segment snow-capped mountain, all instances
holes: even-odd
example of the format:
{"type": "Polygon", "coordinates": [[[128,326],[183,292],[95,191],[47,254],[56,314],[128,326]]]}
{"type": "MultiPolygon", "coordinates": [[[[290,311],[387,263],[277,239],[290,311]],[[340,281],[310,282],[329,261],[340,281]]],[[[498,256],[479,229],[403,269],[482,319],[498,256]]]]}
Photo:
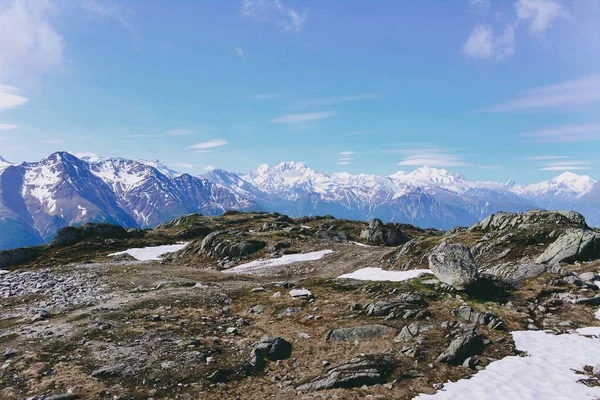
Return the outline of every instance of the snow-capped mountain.
{"type": "Polygon", "coordinates": [[[519,185],[511,180],[505,183],[470,181],[461,175],[441,169],[422,167],[408,173],[401,171],[388,176],[342,173],[328,174],[320,173],[299,162],[283,162],[274,166],[262,165],[246,175],[215,169],[200,177],[178,173],[158,161],[131,160],[84,155],[80,158],[59,151],[38,162],[13,165],[0,158],[0,232],[0,249],[25,245],[39,244],[51,240],[58,229],[69,224],[80,224],[90,221],[107,221],[130,227],[151,227],[181,215],[197,212],[207,215],[219,214],[228,209],[277,211],[292,216],[332,214],[337,217],[365,220],[377,218],[387,221],[411,223],[423,227],[448,228],[459,225],[469,225],[497,211],[523,211],[534,208],[550,208],[573,209],[583,213],[591,225],[600,225],[600,183],[587,176],[565,172],[551,180],[529,185],[519,185]]]}

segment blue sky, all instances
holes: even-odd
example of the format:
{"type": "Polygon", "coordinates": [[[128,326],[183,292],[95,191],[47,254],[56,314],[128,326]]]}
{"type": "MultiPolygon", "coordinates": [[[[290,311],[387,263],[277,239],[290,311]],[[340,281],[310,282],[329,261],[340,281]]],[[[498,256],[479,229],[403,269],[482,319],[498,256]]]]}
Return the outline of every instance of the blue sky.
{"type": "Polygon", "coordinates": [[[159,159],[176,169],[198,175],[213,167],[246,173],[262,163],[274,164],[287,160],[303,161],[318,171],[387,174],[428,165],[456,171],[472,179],[503,181],[511,177],[521,183],[539,181],[569,170],[600,178],[598,159],[600,137],[600,1],[563,0],[367,1],[285,1],[256,0],[226,1],[0,0],[0,155],[13,162],[35,161],[57,150],[130,158],[159,159]]]}

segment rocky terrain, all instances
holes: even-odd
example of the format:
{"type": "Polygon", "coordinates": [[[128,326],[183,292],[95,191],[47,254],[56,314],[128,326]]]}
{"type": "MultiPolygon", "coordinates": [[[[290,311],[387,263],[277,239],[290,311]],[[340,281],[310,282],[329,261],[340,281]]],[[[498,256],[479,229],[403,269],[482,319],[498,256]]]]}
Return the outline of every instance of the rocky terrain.
{"type": "Polygon", "coordinates": [[[600,321],[595,317],[600,301],[600,231],[589,227],[582,215],[572,211],[535,211],[520,213],[497,213],[472,226],[445,231],[419,228],[410,225],[346,220],[327,216],[291,218],[282,214],[227,212],[221,216],[188,215],[147,230],[125,229],[109,224],[92,224],[62,229],[49,245],[0,252],[0,399],[309,399],[322,398],[341,399],[482,398],[476,389],[462,389],[472,382],[491,393],[502,390],[496,398],[600,398],[600,366],[597,358],[600,321]],[[529,378],[522,384],[506,370],[529,378]],[[567,346],[576,339],[575,351],[567,346]]]}

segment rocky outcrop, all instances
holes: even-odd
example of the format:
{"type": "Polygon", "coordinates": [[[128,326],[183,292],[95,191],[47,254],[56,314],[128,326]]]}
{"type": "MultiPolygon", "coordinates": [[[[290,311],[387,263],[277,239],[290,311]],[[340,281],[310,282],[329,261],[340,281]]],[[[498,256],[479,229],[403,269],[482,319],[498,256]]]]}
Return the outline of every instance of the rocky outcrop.
{"type": "Polygon", "coordinates": [[[345,361],[334,367],[327,369],[324,377],[318,378],[310,382],[298,386],[298,390],[319,390],[337,388],[343,388],[360,387],[364,385],[372,385],[385,382],[387,378],[395,368],[393,357],[386,354],[372,354],[370,355],[365,355],[345,361]]]}
{"type": "Polygon", "coordinates": [[[330,330],[325,337],[326,341],[333,341],[356,340],[371,339],[385,334],[392,331],[392,328],[385,325],[375,324],[367,325],[330,330]]]}
{"type": "Polygon", "coordinates": [[[206,236],[202,241],[198,251],[197,246],[192,246],[189,251],[195,251],[216,258],[240,258],[254,253],[266,247],[267,243],[259,240],[246,239],[237,232],[227,231],[215,231],[206,236]]]}
{"type": "Polygon", "coordinates": [[[547,247],[543,254],[536,259],[536,263],[549,264],[555,264],[563,262],[570,263],[577,261],[588,261],[600,258],[600,233],[589,230],[578,229],[569,231],[564,233],[554,242],[547,247]]]}
{"type": "Polygon", "coordinates": [[[432,326],[429,324],[415,322],[410,324],[403,327],[399,334],[395,337],[394,341],[398,343],[403,343],[408,342],[419,337],[422,333],[426,332],[431,329],[432,326]]]}
{"type": "Polygon", "coordinates": [[[474,260],[469,247],[461,244],[443,244],[435,249],[428,257],[429,267],[435,276],[442,282],[458,290],[466,290],[470,285],[474,283],[478,276],[478,268],[474,260]]]}
{"type": "Polygon", "coordinates": [[[35,247],[27,247],[23,248],[19,248],[8,250],[0,251],[0,269],[4,269],[24,263],[29,261],[35,258],[39,253],[40,249],[35,247]]]}
{"type": "Polygon", "coordinates": [[[447,363],[453,365],[461,365],[468,357],[473,355],[478,352],[481,346],[481,343],[475,332],[475,324],[460,326],[460,331],[456,334],[447,349],[437,357],[437,361],[441,363],[447,363]]]}
{"type": "Polygon", "coordinates": [[[451,314],[456,317],[478,324],[486,326],[491,329],[500,330],[504,329],[505,327],[504,321],[498,316],[490,312],[479,312],[471,307],[467,306],[462,306],[458,308],[451,311],[451,314]]]}
{"type": "Polygon", "coordinates": [[[117,225],[102,223],[87,223],[78,227],[69,226],[61,229],[56,235],[50,244],[50,247],[62,247],[72,245],[86,239],[94,238],[113,239],[124,239],[131,236],[136,236],[136,233],[131,233],[122,227],[117,225]]]}
{"type": "Polygon", "coordinates": [[[550,226],[553,230],[557,227],[572,227],[587,228],[584,216],[574,211],[560,211],[531,210],[521,213],[500,212],[489,216],[479,223],[475,224],[469,228],[469,231],[500,231],[514,229],[527,229],[533,226],[539,226],[543,225],[550,226]]]}
{"type": "Polygon", "coordinates": [[[397,246],[405,243],[409,241],[411,238],[402,231],[399,224],[395,224],[391,223],[385,224],[379,219],[374,219],[369,223],[368,227],[361,232],[360,237],[366,240],[369,244],[385,246],[397,246]]]}
{"type": "Polygon", "coordinates": [[[402,293],[394,298],[387,301],[382,300],[371,303],[367,303],[364,307],[367,316],[374,316],[379,317],[384,316],[388,318],[401,317],[405,319],[410,318],[415,318],[427,305],[422,296],[415,292],[405,292],[407,293],[402,293]]]}
{"type": "Polygon", "coordinates": [[[253,349],[251,355],[250,365],[258,369],[264,368],[266,359],[273,361],[286,359],[291,356],[292,344],[278,336],[273,336],[265,335],[257,342],[253,344],[253,349]]]}

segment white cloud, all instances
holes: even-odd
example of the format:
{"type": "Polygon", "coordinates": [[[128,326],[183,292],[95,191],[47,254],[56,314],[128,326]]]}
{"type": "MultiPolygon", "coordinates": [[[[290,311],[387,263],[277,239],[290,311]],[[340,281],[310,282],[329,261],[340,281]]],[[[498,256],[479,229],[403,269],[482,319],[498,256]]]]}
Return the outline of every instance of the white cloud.
{"type": "Polygon", "coordinates": [[[163,137],[163,135],[147,134],[132,134],[134,135],[129,135],[129,137],[134,138],[158,138],[163,137]]]}
{"type": "Polygon", "coordinates": [[[243,49],[238,47],[239,48],[235,48],[236,53],[241,57],[244,58],[244,53],[243,49]]]}
{"type": "Polygon", "coordinates": [[[228,143],[224,140],[220,139],[215,139],[210,141],[194,144],[190,146],[187,147],[191,149],[202,150],[200,151],[214,148],[226,145],[228,143]]]}
{"type": "Polygon", "coordinates": [[[83,159],[92,162],[103,160],[104,158],[92,152],[75,152],[77,153],[72,153],[78,158],[83,159]]]}
{"type": "Polygon", "coordinates": [[[189,169],[193,168],[193,164],[189,163],[172,163],[174,164],[169,164],[170,167],[176,168],[189,169]]]}
{"type": "Polygon", "coordinates": [[[47,139],[45,140],[41,140],[40,143],[45,144],[61,144],[65,142],[63,140],[55,139],[47,139]]]}
{"type": "Polygon", "coordinates": [[[11,124],[0,124],[0,131],[5,131],[12,130],[17,128],[17,125],[11,124]]]}
{"type": "Polygon", "coordinates": [[[419,166],[442,167],[453,167],[472,166],[474,165],[463,160],[460,154],[441,152],[436,149],[416,149],[407,151],[408,152],[413,153],[397,164],[400,166],[419,166]]]}
{"type": "Polygon", "coordinates": [[[206,171],[211,171],[216,169],[215,167],[211,165],[208,165],[203,168],[206,171]]]}
{"type": "Polygon", "coordinates": [[[469,0],[469,4],[471,8],[476,9],[474,10],[486,9],[490,7],[490,0],[469,0]]]}
{"type": "Polygon", "coordinates": [[[191,135],[197,132],[196,130],[190,129],[174,129],[169,131],[168,130],[168,134],[172,136],[186,136],[191,135]]]}
{"type": "MultiPolygon", "coordinates": [[[[19,93],[20,89],[13,86],[0,84],[0,111],[1,111],[21,106],[28,102],[28,99],[25,97],[14,93],[19,93]]],[[[0,56],[1,54],[1,44],[0,46],[0,56]]],[[[0,30],[2,29],[0,26],[0,30]]],[[[0,37],[0,41],[2,40],[0,37]]],[[[1,59],[0,63],[2,63],[1,59]]]]}
{"type": "Polygon", "coordinates": [[[280,0],[242,0],[242,8],[241,12],[242,16],[256,21],[269,22],[274,22],[285,31],[294,32],[300,32],[307,18],[307,12],[301,13],[294,9],[288,7],[280,0]]]}
{"type": "Polygon", "coordinates": [[[589,166],[591,162],[585,161],[560,161],[558,162],[553,162],[542,165],[542,167],[538,170],[545,171],[556,171],[577,170],[586,170],[591,169],[589,166]]]}
{"type": "Polygon", "coordinates": [[[63,39],[50,22],[54,9],[49,0],[14,0],[7,6],[0,9],[0,80],[16,80],[33,76],[52,70],[59,70],[63,68],[63,39]]]}
{"type": "Polygon", "coordinates": [[[528,157],[524,157],[523,160],[539,161],[552,160],[565,159],[570,158],[567,156],[532,156],[528,157]]]}
{"type": "Polygon", "coordinates": [[[553,21],[558,18],[569,18],[570,16],[569,12],[564,8],[560,2],[553,0],[519,0],[515,3],[515,7],[519,20],[527,21],[529,24],[529,32],[536,35],[542,34],[551,28],[553,21]]]}
{"type": "Polygon", "coordinates": [[[347,165],[351,163],[348,161],[339,161],[335,164],[340,165],[347,165]]]}
{"type": "Polygon", "coordinates": [[[494,60],[499,61],[513,54],[514,52],[514,27],[508,23],[505,27],[504,32],[501,36],[494,36],[491,26],[485,24],[481,24],[476,26],[462,48],[463,53],[467,56],[471,58],[486,60],[494,60]]]}
{"type": "Polygon", "coordinates": [[[529,137],[538,142],[575,142],[599,140],[600,138],[600,123],[593,123],[589,124],[574,124],[566,125],[534,131],[522,133],[521,136],[529,137]]]}
{"type": "Polygon", "coordinates": [[[317,112],[313,113],[290,114],[281,116],[276,118],[272,120],[273,123],[290,124],[294,124],[317,121],[327,119],[337,114],[334,112],[317,112]]]}
{"type": "Polygon", "coordinates": [[[586,105],[600,103],[600,74],[589,75],[579,79],[540,87],[522,93],[512,100],[485,109],[482,111],[495,112],[542,110],[564,108],[569,109],[586,105]]]}
{"type": "Polygon", "coordinates": [[[342,155],[352,155],[356,153],[355,151],[343,151],[338,154],[342,155]]]}

